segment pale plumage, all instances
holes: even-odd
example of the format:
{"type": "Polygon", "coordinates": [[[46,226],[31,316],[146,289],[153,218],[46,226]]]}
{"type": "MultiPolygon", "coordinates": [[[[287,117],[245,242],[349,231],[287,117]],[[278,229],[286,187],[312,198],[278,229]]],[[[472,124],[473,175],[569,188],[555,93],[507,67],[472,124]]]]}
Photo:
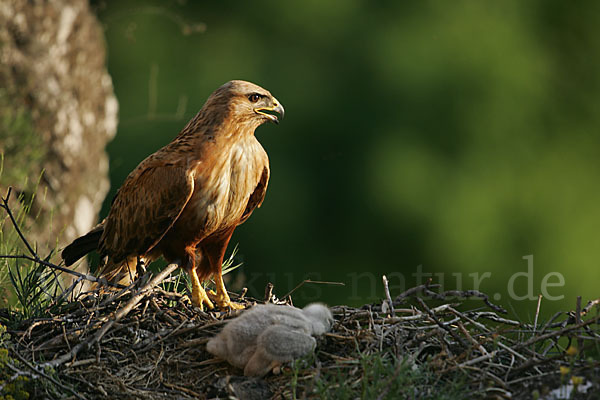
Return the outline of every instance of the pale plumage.
{"type": "Polygon", "coordinates": [[[303,309],[287,306],[269,304],[255,306],[229,322],[218,335],[209,340],[207,344],[207,351],[216,356],[227,361],[234,366],[244,370],[245,376],[263,376],[275,367],[281,364],[302,356],[314,350],[316,343],[314,336],[319,336],[330,330],[333,322],[332,314],[326,306],[321,304],[310,304],[303,309]]]}
{"type": "Polygon", "coordinates": [[[128,283],[135,274],[137,260],[151,261],[162,255],[170,262],[175,262],[191,274],[193,289],[192,299],[195,305],[213,307],[212,303],[200,285],[200,281],[214,274],[218,292],[211,297],[222,307],[232,306],[222,281],[221,266],[226,247],[235,228],[246,220],[256,207],[260,206],[264,198],[269,178],[269,161],[266,153],[254,135],[255,129],[266,121],[278,122],[277,117],[269,112],[274,110],[283,116],[283,107],[268,91],[252,83],[241,81],[230,81],[218,89],[209,97],[204,106],[173,141],[144,160],[130,173],[114,198],[109,214],[103,223],[65,249],[62,255],[68,266],[88,252],[96,249],[109,260],[100,271],[101,275],[114,282],[128,283]]]}

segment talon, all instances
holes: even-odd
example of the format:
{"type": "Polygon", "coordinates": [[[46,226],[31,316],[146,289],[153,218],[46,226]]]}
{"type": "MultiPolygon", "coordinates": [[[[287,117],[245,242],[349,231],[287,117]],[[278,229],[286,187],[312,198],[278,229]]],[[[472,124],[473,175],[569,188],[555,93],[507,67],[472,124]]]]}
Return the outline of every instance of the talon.
{"type": "Polygon", "coordinates": [[[205,303],[209,310],[210,309],[214,308],[214,306],[210,300],[205,300],[203,303],[202,299],[199,299],[195,301],[191,299],[188,295],[183,295],[180,301],[190,306],[196,307],[201,309],[201,311],[204,311],[204,305],[205,303]]]}
{"type": "Polygon", "coordinates": [[[244,309],[245,307],[244,305],[231,301],[227,293],[221,294],[214,291],[210,289],[207,294],[209,298],[213,300],[218,306],[221,310],[225,310],[229,308],[236,310],[244,309]]]}
{"type": "Polygon", "coordinates": [[[200,308],[201,311],[204,311],[204,305],[206,305],[208,309],[213,309],[214,305],[206,294],[207,293],[197,292],[193,294],[192,301],[192,305],[196,307],[200,308]]]}
{"type": "Polygon", "coordinates": [[[195,269],[190,270],[190,275],[192,282],[192,305],[196,307],[200,308],[201,311],[204,311],[204,305],[206,305],[209,309],[213,309],[214,307],[213,303],[210,300],[206,292],[202,286],[199,280],[195,269]]]}
{"type": "Polygon", "coordinates": [[[219,305],[219,306],[224,308],[225,307],[229,307],[232,309],[236,310],[240,310],[245,309],[245,306],[242,304],[230,301],[229,301],[219,305]]]}

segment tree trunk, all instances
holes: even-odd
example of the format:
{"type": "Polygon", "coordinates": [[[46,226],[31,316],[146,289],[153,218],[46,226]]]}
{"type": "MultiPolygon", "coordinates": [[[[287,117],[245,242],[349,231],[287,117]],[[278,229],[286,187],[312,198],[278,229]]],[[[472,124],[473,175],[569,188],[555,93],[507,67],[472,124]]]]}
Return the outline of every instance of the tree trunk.
{"type": "Polygon", "coordinates": [[[113,92],[112,82],[105,65],[105,45],[102,28],[86,0],[56,0],[50,1],[0,0],[0,151],[3,155],[3,164],[0,170],[0,190],[4,196],[9,185],[19,197],[14,196],[13,203],[15,207],[31,204],[31,209],[25,223],[29,238],[40,246],[40,255],[44,256],[51,248],[62,247],[78,236],[87,232],[97,221],[97,216],[109,186],[106,144],[116,133],[118,104],[113,92]]]}

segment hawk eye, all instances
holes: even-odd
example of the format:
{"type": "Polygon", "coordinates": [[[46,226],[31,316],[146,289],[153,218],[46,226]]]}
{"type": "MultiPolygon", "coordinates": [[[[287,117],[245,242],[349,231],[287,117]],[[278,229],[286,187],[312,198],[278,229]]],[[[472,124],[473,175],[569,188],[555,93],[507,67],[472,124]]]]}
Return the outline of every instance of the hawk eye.
{"type": "Polygon", "coordinates": [[[252,94],[248,96],[249,101],[253,103],[255,103],[262,97],[258,94],[252,94]]]}

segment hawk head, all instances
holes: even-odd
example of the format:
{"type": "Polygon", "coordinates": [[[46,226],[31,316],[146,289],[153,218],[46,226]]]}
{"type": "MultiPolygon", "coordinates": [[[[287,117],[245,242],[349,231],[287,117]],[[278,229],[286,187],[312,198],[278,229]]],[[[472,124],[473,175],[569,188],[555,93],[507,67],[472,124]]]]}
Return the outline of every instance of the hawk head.
{"type": "Polygon", "coordinates": [[[280,102],[267,90],[259,86],[249,82],[240,80],[233,80],[228,82],[215,91],[207,101],[207,106],[211,107],[220,105],[227,109],[228,113],[228,119],[235,124],[243,124],[255,128],[266,122],[270,122],[279,123],[279,118],[283,118],[284,114],[284,109],[280,102]]]}

